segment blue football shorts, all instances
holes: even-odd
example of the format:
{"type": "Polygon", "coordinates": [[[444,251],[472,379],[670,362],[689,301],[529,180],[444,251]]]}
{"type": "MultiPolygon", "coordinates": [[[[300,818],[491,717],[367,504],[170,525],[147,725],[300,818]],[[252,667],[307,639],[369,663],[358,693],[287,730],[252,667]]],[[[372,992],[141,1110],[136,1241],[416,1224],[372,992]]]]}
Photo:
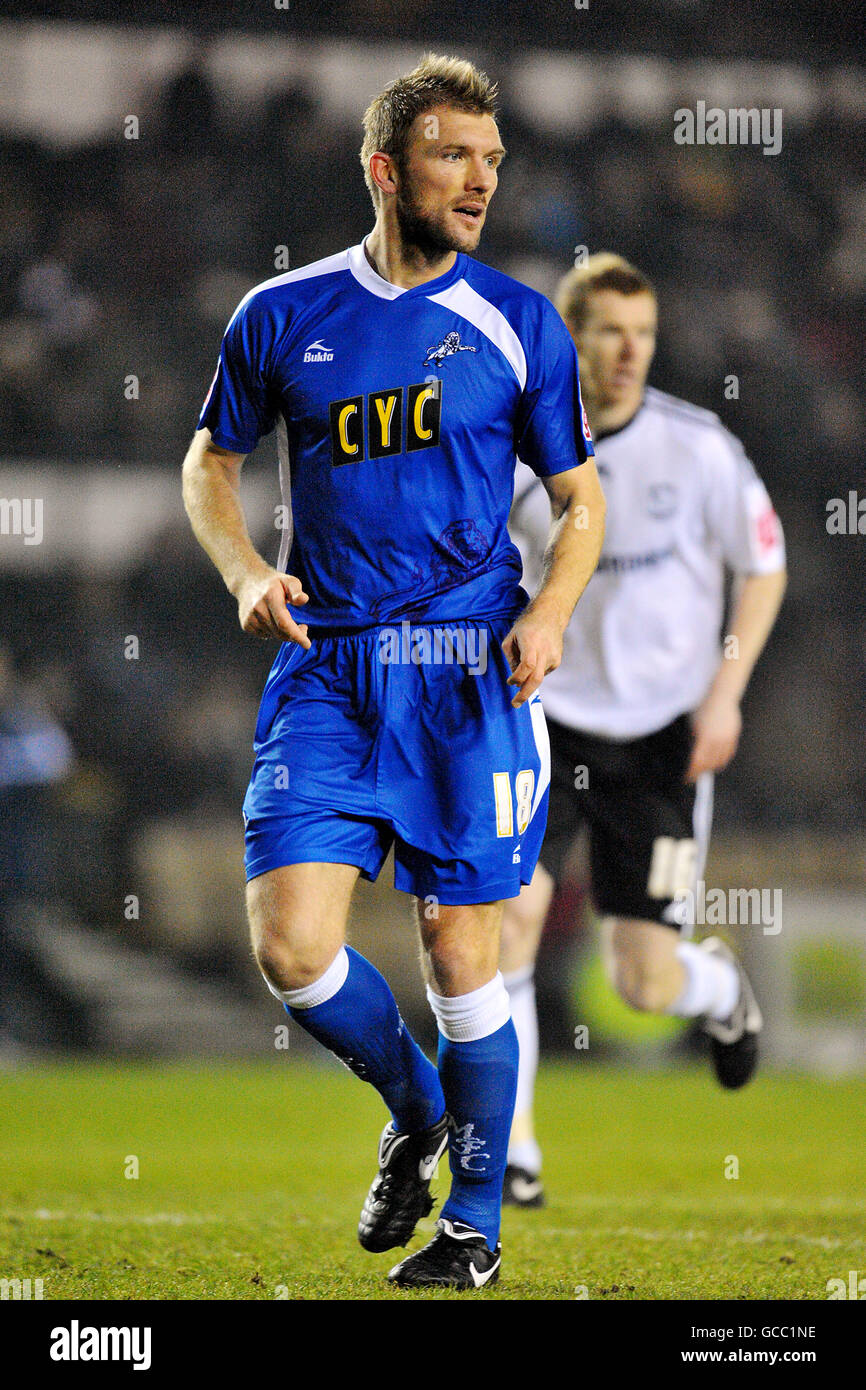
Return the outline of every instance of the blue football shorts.
{"type": "Polygon", "coordinates": [[[395,888],[448,905],[483,903],[516,896],[533,875],[546,825],[551,757],[543,710],[537,694],[517,710],[510,703],[516,688],[506,684],[511,669],[500,644],[512,626],[509,618],[427,626],[404,623],[346,635],[313,637],[310,650],[283,643],[265,686],[255,731],[253,771],[244,804],[247,877],[251,879],[277,867],[305,862],[345,863],[357,866],[366,879],[375,880],[392,845],[395,851],[395,888]]]}

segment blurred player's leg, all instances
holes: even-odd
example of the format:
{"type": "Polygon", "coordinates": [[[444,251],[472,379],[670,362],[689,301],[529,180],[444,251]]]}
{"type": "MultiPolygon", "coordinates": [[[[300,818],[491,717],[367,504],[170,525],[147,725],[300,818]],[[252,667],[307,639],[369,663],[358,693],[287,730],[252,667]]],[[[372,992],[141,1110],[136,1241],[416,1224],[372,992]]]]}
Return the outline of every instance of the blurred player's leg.
{"type": "Polygon", "coordinates": [[[471,906],[439,906],[435,921],[418,914],[430,1002],[439,1028],[439,1073],[452,1126],[448,1153],[453,1183],[439,1220],[437,1234],[428,1245],[396,1266],[388,1278],[404,1286],[447,1285],[477,1287],[497,1280],[500,1260],[499,1241],[503,1178],[517,1083],[518,1041],[510,1015],[509,997],[498,970],[502,902],[471,906]]]}
{"type": "Polygon", "coordinates": [[[503,1196],[504,1203],[523,1206],[541,1206],[545,1200],[540,1179],[542,1156],[534,1131],[534,1093],[538,1060],[538,1023],[534,982],[535,964],[544,924],[553,894],[554,882],[540,863],[530,884],[524,887],[519,897],[504,902],[500,965],[511,1002],[512,1017],[519,1042],[519,1067],[515,1110],[509,1142],[503,1196]]]}
{"type": "Polygon", "coordinates": [[[671,928],[651,922],[626,919],[605,919],[603,926],[603,950],[608,976],[624,1000],[636,1009],[686,1018],[701,1018],[710,1039],[717,1078],[724,1087],[735,1090],[751,1078],[757,1062],[757,1038],[763,1022],[747,976],[728,947],[715,937],[696,943],[681,940],[671,928]]]}
{"type": "MultiPolygon", "coordinates": [[[[661,1013],[669,1011],[683,993],[687,977],[685,968],[677,953],[682,944],[676,930],[654,922],[624,918],[605,918],[602,923],[602,954],[607,974],[617,992],[632,1008],[646,1012],[661,1013]]],[[[713,1004],[717,993],[723,998],[731,981],[708,960],[708,971],[699,995],[695,996],[701,1004],[713,1004]]]]}
{"type": "Polygon", "coordinates": [[[249,880],[248,902],[253,948],[268,986],[300,1026],[379,1092],[391,1112],[392,1121],[381,1138],[379,1175],[362,1214],[358,1237],[368,1250],[385,1250],[408,1241],[419,1218],[430,1210],[429,1183],[447,1139],[442,1089],[436,1069],[409,1035],[387,982],[365,957],[343,944],[349,905],[358,870],[345,864],[299,864],[278,868],[249,880]]]}
{"type": "Polygon", "coordinates": [[[758,1059],[758,1038],[763,1026],[763,1019],[750,982],[741,964],[727,945],[718,938],[707,938],[701,942],[698,949],[735,969],[738,977],[737,1001],[731,1013],[719,1019],[714,1014],[704,1016],[703,1028],[709,1038],[715,1071],[720,1084],[729,1089],[737,1089],[746,1083],[754,1073],[758,1059]]]}
{"type": "Polygon", "coordinates": [[[728,948],[713,940],[696,943],[688,939],[694,920],[697,889],[706,859],[712,819],[713,779],[709,772],[690,782],[686,777],[694,740],[689,720],[681,717],[652,735],[607,748],[599,757],[590,829],[590,857],[594,895],[605,923],[603,952],[609,977],[627,1004],[644,1011],[698,1019],[710,1038],[714,1067],[720,1084],[733,1090],[748,1081],[755,1070],[762,1019],[747,977],[728,948]]]}

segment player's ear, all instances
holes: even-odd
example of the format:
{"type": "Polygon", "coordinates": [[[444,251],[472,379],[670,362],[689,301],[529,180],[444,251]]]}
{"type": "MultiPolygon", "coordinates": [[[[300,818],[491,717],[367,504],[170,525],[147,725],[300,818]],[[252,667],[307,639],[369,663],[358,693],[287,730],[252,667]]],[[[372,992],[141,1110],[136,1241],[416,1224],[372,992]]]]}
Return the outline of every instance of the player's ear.
{"type": "Polygon", "coordinates": [[[382,152],[374,152],[370,157],[370,173],[375,184],[384,194],[393,195],[397,190],[397,183],[394,175],[396,171],[392,157],[382,152]]]}
{"type": "Polygon", "coordinates": [[[581,334],[574,318],[568,315],[564,315],[563,320],[567,329],[575,344],[576,348],[580,351],[580,340],[581,334]]]}

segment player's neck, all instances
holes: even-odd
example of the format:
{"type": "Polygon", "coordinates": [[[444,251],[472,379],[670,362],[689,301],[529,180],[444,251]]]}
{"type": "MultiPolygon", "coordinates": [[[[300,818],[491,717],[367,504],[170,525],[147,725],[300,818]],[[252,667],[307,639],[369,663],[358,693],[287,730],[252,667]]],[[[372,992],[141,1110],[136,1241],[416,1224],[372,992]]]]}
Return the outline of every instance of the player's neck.
{"type": "Polygon", "coordinates": [[[457,252],[451,250],[432,260],[419,247],[405,245],[397,228],[392,230],[377,222],[373,230],[366,239],[364,248],[367,259],[379,276],[397,287],[408,288],[436,279],[445,274],[454,266],[457,252]]]}
{"type": "Polygon", "coordinates": [[[609,434],[622,428],[636,415],[642,403],[643,389],[638,394],[613,402],[599,402],[584,390],[584,401],[591,430],[594,435],[609,434]]]}

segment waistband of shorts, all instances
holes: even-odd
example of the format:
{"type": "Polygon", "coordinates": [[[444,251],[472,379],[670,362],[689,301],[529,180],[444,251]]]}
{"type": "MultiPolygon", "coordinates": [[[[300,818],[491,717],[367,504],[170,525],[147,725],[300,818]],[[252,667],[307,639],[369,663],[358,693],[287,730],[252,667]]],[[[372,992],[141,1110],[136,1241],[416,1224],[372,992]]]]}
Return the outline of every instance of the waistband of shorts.
{"type": "Polygon", "coordinates": [[[417,621],[403,618],[359,627],[337,627],[308,625],[308,634],[311,639],[362,639],[383,632],[401,632],[405,623],[410,630],[439,630],[449,628],[470,628],[480,625],[490,626],[503,622],[514,622],[521,609],[508,609],[498,612],[451,618],[441,618],[417,621]]]}

